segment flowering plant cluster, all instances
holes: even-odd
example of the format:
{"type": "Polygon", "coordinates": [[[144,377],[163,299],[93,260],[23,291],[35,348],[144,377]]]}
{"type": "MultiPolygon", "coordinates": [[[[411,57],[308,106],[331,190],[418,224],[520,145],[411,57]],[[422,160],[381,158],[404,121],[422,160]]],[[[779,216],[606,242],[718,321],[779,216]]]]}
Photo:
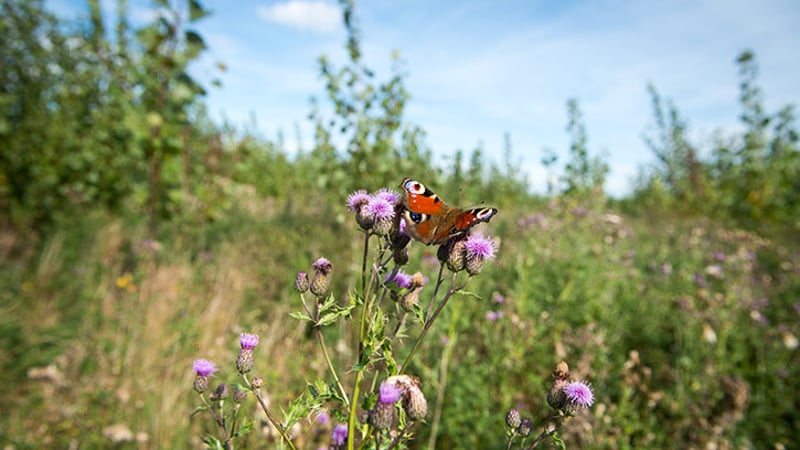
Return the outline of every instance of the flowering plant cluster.
{"type": "MultiPolygon", "coordinates": [[[[431,288],[425,289],[430,283],[422,273],[408,274],[403,269],[410,260],[408,249],[412,239],[405,231],[404,202],[400,195],[390,189],[382,189],[372,194],[362,190],[352,193],[346,201],[364,238],[359,285],[342,303],[333,295],[331,287],[334,265],[327,258],[320,258],[311,264],[310,271],[299,271],[293,284],[300,297],[302,310],[291,314],[295,319],[307,322],[326,363],[329,378],[308,385],[308,391],[289,405],[281,420],[277,419],[262,396],[263,378],[249,376],[254,367],[254,349],[259,343],[258,335],[242,334],[240,338],[241,349],[234,365],[245,383],[234,388],[235,410],[225,413],[222,402],[229,388],[222,384],[207,398],[209,379],[217,369],[213,362],[196,360],[194,388],[205,404],[198,410],[210,412],[219,430],[219,438],[206,438],[207,443],[218,448],[232,449],[234,438],[245,433],[250,423],[239,427],[236,417],[239,405],[251,392],[280,438],[281,447],[295,449],[296,427],[301,419],[315,415],[319,423],[331,424],[326,445],[332,449],[376,448],[397,448],[415,437],[415,427],[426,420],[429,410],[422,381],[409,373],[415,356],[422,342],[451,298],[462,291],[471,278],[481,273],[484,265],[494,259],[497,248],[495,241],[480,234],[461,233],[442,243],[437,250],[438,272],[431,288]],[[337,366],[325,339],[325,328],[336,323],[353,325],[355,359],[344,365],[345,371],[337,366]]],[[[579,407],[591,405],[592,391],[561,383],[554,397],[563,398],[560,404],[550,403],[565,417],[573,415],[579,407]]],[[[529,419],[516,422],[511,417],[506,421],[515,425],[508,439],[529,434],[534,424],[529,419]]]]}

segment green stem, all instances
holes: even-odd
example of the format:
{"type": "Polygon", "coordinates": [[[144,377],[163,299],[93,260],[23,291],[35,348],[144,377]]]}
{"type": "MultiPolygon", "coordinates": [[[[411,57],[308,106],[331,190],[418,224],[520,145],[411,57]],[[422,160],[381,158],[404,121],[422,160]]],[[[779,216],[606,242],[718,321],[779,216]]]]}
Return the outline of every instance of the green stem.
{"type": "Polygon", "coordinates": [[[355,428],[357,408],[358,401],[357,400],[360,394],[360,386],[363,376],[363,370],[359,369],[356,373],[356,378],[354,383],[353,394],[352,396],[353,400],[350,404],[349,420],[348,425],[348,435],[347,446],[348,450],[354,450],[355,438],[355,428]]]}
{"type": "Polygon", "coordinates": [[[259,390],[253,388],[248,378],[243,373],[243,377],[247,385],[255,395],[262,409],[270,422],[279,432],[283,440],[285,440],[290,449],[297,450],[294,444],[287,434],[285,429],[277,420],[273,415],[267,405],[260,393],[259,390]]]}
{"type": "MultiPolygon", "coordinates": [[[[424,323],[423,327],[411,351],[402,364],[399,374],[403,374],[406,370],[421,344],[428,331],[449,299],[456,290],[451,286],[451,287],[446,294],[433,313],[424,323]]],[[[432,299],[431,306],[435,301],[435,296],[442,281],[442,269],[440,266],[439,276],[434,293],[434,298],[432,299]]]]}
{"type": "Polygon", "coordinates": [[[349,405],[349,400],[344,388],[333,365],[328,352],[324,341],[324,337],[321,328],[315,327],[318,340],[321,349],[325,360],[329,368],[339,390],[344,400],[346,406],[349,405]]]}

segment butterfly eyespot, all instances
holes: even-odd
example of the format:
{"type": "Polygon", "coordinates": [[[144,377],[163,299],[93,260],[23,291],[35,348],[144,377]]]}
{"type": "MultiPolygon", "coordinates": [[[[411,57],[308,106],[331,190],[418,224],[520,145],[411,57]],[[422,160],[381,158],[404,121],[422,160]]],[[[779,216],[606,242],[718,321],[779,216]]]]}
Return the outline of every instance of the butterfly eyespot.
{"type": "Polygon", "coordinates": [[[415,223],[419,223],[423,220],[424,216],[423,214],[418,213],[409,211],[408,217],[409,217],[411,221],[415,223]]]}
{"type": "Polygon", "coordinates": [[[424,194],[427,190],[425,186],[421,183],[415,180],[410,180],[405,182],[403,187],[407,191],[412,194],[424,194]]]}

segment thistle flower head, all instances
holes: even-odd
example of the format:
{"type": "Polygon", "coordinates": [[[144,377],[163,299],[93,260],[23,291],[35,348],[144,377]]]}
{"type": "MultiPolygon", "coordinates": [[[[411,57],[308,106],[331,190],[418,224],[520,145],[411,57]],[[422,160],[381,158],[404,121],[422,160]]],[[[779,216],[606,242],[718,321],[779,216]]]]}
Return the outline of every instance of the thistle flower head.
{"type": "Polygon", "coordinates": [[[254,334],[244,333],[240,333],[240,344],[242,349],[251,350],[257,346],[259,342],[259,336],[254,334]]]}
{"type": "Polygon", "coordinates": [[[193,369],[197,376],[206,377],[212,374],[218,370],[215,364],[211,361],[204,359],[198,359],[193,362],[193,369]]]}
{"type": "Polygon", "coordinates": [[[323,257],[319,257],[312,265],[312,269],[327,276],[332,270],[332,265],[329,260],[323,257]]]}
{"type": "Polygon", "coordinates": [[[338,447],[343,446],[346,442],[348,435],[348,428],[346,424],[339,424],[334,427],[332,434],[332,441],[333,445],[338,447]]]}
{"type": "Polygon", "coordinates": [[[397,288],[408,289],[412,287],[412,276],[402,271],[398,271],[393,277],[391,273],[387,274],[385,281],[389,284],[394,284],[397,288]]]}
{"type": "Polygon", "coordinates": [[[375,221],[386,220],[390,220],[394,218],[395,210],[394,204],[381,197],[373,197],[366,206],[366,212],[374,217],[375,221]]]}
{"type": "Polygon", "coordinates": [[[348,195],[347,200],[347,205],[349,210],[356,212],[364,205],[368,203],[371,197],[365,190],[358,190],[348,195]]]}
{"type": "Polygon", "coordinates": [[[396,403],[400,398],[402,394],[402,389],[392,382],[384,381],[386,382],[381,383],[378,399],[379,403],[390,405],[396,403]]]}
{"type": "Polygon", "coordinates": [[[594,401],[594,395],[588,383],[581,381],[572,381],[563,388],[569,402],[580,407],[588,407],[592,405],[594,401]]]}
{"type": "Polygon", "coordinates": [[[400,196],[397,192],[387,188],[382,188],[376,192],[373,196],[375,198],[381,199],[393,205],[399,202],[400,196]]]}
{"type": "Polygon", "coordinates": [[[518,411],[512,408],[507,413],[505,420],[508,427],[512,429],[517,429],[521,424],[521,417],[518,411]]]}
{"type": "Polygon", "coordinates": [[[480,234],[472,234],[465,241],[465,249],[467,253],[467,258],[470,259],[477,258],[486,261],[494,258],[496,249],[494,240],[486,237],[480,234]]]}

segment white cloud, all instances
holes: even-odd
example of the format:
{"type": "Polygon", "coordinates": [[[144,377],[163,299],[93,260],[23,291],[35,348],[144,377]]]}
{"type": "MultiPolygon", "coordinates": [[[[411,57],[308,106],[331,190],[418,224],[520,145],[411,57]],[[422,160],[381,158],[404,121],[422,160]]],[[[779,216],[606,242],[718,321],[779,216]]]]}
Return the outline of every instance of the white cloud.
{"type": "Polygon", "coordinates": [[[261,6],[257,7],[257,13],[260,18],[267,21],[281,24],[304,31],[311,31],[321,33],[328,33],[337,31],[341,24],[341,12],[336,5],[321,1],[293,0],[269,6],[261,6]]]}

